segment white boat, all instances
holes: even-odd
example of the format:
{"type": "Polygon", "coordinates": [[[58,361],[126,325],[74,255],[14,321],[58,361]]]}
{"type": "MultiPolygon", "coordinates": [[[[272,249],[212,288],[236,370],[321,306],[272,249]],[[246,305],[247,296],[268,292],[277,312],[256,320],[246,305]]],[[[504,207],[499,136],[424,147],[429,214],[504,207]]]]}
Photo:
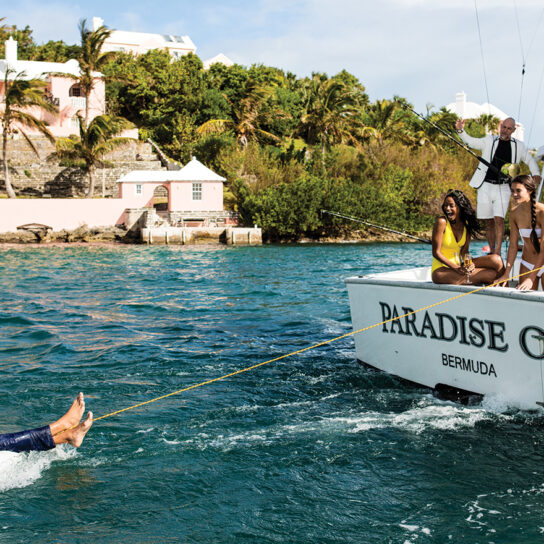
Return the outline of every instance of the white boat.
{"type": "Polygon", "coordinates": [[[430,267],[412,269],[347,278],[353,330],[357,331],[376,324],[380,325],[355,334],[356,357],[360,362],[404,379],[439,391],[449,396],[479,395],[494,396],[510,405],[528,409],[544,406],[544,293],[540,291],[519,291],[513,288],[491,287],[465,296],[457,297],[479,287],[471,285],[438,285],[431,282],[430,267]],[[410,312],[453,298],[457,298],[414,313],[410,312]]]}

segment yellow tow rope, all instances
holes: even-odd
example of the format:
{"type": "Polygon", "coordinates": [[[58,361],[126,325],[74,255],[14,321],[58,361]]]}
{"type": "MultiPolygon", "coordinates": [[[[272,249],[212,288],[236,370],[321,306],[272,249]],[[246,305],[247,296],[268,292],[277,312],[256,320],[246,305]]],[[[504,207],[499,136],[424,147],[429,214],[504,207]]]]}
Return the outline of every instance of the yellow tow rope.
{"type": "MultiPolygon", "coordinates": [[[[183,388],[178,390],[131,406],[106,414],[94,419],[94,422],[108,418],[118,414],[138,408],[181,393],[232,377],[255,369],[274,362],[302,353],[339,340],[380,326],[429,309],[484,290],[498,285],[505,282],[493,282],[495,283],[486,286],[482,286],[472,290],[426,306],[399,316],[391,318],[345,334],[336,337],[268,360],[236,371],[183,388]]],[[[540,269],[544,269],[544,266],[516,275],[505,281],[516,279],[540,269]]],[[[56,433],[54,436],[75,428],[77,425],[56,433]]]]}

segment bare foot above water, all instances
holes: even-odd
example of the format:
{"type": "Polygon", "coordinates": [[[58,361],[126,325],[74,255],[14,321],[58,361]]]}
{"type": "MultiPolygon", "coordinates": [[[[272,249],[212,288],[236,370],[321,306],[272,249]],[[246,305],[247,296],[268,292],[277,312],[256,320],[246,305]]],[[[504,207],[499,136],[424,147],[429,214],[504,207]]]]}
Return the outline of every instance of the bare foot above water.
{"type": "Polygon", "coordinates": [[[69,443],[76,448],[80,446],[86,434],[92,425],[93,421],[93,417],[92,412],[89,412],[85,420],[81,423],[81,419],[85,411],[85,403],[83,393],[80,392],[65,415],[55,422],[50,425],[51,431],[55,444],[69,443]]]}

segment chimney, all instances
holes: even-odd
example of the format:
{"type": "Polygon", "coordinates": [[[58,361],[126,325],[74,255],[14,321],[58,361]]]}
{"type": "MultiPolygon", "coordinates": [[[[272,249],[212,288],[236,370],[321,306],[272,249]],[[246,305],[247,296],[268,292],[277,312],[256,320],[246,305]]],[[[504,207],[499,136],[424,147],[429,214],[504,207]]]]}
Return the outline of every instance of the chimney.
{"type": "Polygon", "coordinates": [[[102,18],[98,17],[93,17],[92,20],[92,25],[93,31],[95,31],[102,26],[103,26],[104,21],[102,18]]]}
{"type": "Polygon", "coordinates": [[[466,94],[464,91],[460,91],[462,92],[456,93],[456,111],[455,113],[462,119],[464,119],[465,110],[466,98],[466,94]]]}
{"type": "Polygon", "coordinates": [[[17,42],[11,37],[5,41],[5,59],[8,64],[15,64],[17,61],[17,42]]]}

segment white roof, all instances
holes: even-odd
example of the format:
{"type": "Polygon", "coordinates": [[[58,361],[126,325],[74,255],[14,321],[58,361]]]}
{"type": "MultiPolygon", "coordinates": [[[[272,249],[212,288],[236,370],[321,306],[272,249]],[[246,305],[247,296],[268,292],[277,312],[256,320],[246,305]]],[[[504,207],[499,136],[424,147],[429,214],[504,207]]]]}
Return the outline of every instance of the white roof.
{"type": "Polygon", "coordinates": [[[223,182],[227,180],[220,176],[205,166],[194,157],[185,167],[177,171],[164,171],[142,170],[137,170],[130,172],[118,180],[118,183],[145,183],[153,182],[157,183],[195,181],[219,181],[223,182]]]}
{"type": "MultiPolygon", "coordinates": [[[[464,119],[475,119],[479,117],[483,114],[491,114],[501,120],[511,117],[497,107],[488,103],[478,104],[474,102],[470,102],[466,100],[466,93],[462,91],[456,94],[456,101],[447,105],[446,109],[464,119]]],[[[516,129],[513,136],[522,142],[524,139],[524,126],[520,123],[516,122],[516,129]]]]}
{"type": "Polygon", "coordinates": [[[483,114],[490,114],[502,120],[510,116],[495,106],[488,103],[478,104],[474,102],[465,101],[463,105],[463,111],[458,111],[457,103],[455,102],[451,103],[446,106],[446,109],[461,116],[465,119],[474,119],[483,114]]]}
{"type": "Polygon", "coordinates": [[[146,49],[168,49],[196,51],[196,47],[188,35],[182,36],[176,35],[134,32],[117,30],[113,30],[111,34],[104,42],[106,48],[114,46],[125,46],[142,47],[146,49]]]}
{"type": "MultiPolygon", "coordinates": [[[[78,77],[81,74],[79,64],[77,60],[71,59],[64,63],[20,60],[17,57],[17,41],[10,37],[5,43],[5,59],[0,59],[0,73],[3,79],[8,68],[12,69],[14,72],[10,75],[10,79],[14,79],[19,73],[24,72],[23,78],[28,80],[33,79],[39,79],[50,73],[61,74],[65,74],[78,77]]],[[[98,72],[93,72],[94,77],[102,77],[102,74],[98,72]]]]}
{"type": "Polygon", "coordinates": [[[204,165],[194,157],[193,157],[191,161],[178,172],[180,176],[179,180],[188,181],[226,181],[226,179],[220,176],[204,165]]]}
{"type": "MultiPolygon", "coordinates": [[[[14,77],[21,72],[25,73],[24,79],[38,79],[49,73],[72,75],[76,77],[80,75],[79,63],[73,58],[65,63],[46,62],[36,61],[24,61],[20,60],[8,62],[2,59],[0,62],[0,73],[4,75],[8,66],[15,71],[12,77],[14,77]]],[[[102,77],[101,73],[92,73],[96,77],[102,77]]]]}
{"type": "Polygon", "coordinates": [[[219,54],[211,58],[204,61],[203,62],[203,69],[208,70],[212,64],[220,63],[228,67],[233,66],[234,63],[227,56],[222,53],[219,53],[219,54]]]}
{"type": "Polygon", "coordinates": [[[473,119],[478,117],[483,114],[490,114],[502,120],[508,117],[507,114],[492,104],[487,103],[479,104],[467,101],[467,94],[463,91],[456,93],[456,101],[447,105],[446,108],[450,111],[465,119],[473,119]]]}

